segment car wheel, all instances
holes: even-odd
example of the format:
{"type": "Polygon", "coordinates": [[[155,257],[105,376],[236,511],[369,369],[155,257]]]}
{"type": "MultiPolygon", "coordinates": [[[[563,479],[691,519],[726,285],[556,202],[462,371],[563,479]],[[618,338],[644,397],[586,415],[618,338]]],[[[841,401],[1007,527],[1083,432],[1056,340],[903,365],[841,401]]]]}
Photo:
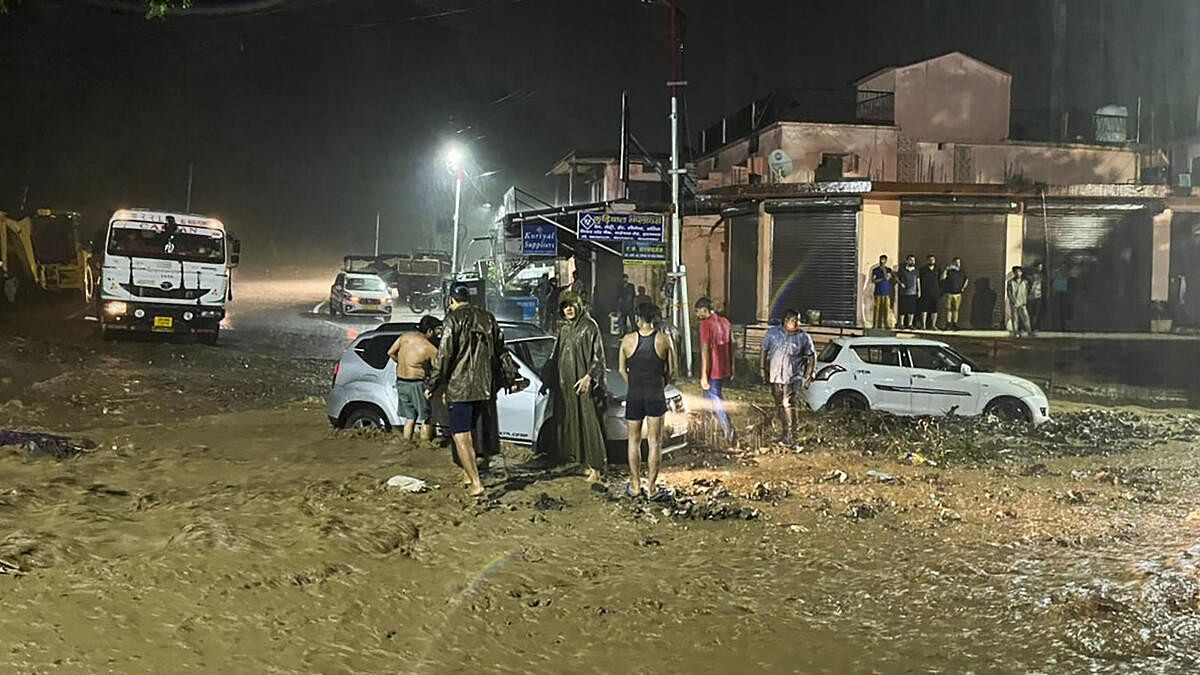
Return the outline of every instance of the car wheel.
{"type": "Polygon", "coordinates": [[[851,391],[842,391],[833,395],[826,404],[826,408],[834,410],[852,410],[863,411],[869,409],[869,403],[863,395],[857,392],[851,391]]]}
{"type": "Polygon", "coordinates": [[[390,430],[390,425],[381,412],[376,408],[372,406],[368,407],[363,406],[355,409],[345,418],[344,428],[351,429],[371,429],[390,430]]]}
{"type": "Polygon", "coordinates": [[[1031,414],[1027,406],[1018,399],[1010,397],[1001,397],[990,402],[985,409],[985,414],[993,415],[999,419],[1010,422],[1031,422],[1031,414]]]}

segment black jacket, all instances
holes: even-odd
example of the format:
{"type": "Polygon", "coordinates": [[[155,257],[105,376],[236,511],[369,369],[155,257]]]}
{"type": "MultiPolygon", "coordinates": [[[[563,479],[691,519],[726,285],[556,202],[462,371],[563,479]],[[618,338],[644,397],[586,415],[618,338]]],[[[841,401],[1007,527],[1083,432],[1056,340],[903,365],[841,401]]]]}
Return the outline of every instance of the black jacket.
{"type": "Polygon", "coordinates": [[[443,335],[429,376],[429,388],[433,390],[445,385],[447,403],[491,400],[501,388],[512,386],[517,377],[516,367],[505,347],[499,326],[491,313],[474,305],[464,305],[448,313],[443,326],[443,335]]]}

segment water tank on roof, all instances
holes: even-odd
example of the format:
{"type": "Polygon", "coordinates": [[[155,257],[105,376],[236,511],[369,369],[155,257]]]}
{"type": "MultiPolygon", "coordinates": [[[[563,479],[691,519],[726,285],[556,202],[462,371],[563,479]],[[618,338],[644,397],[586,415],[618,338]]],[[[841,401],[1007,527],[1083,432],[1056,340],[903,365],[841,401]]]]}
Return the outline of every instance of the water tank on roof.
{"type": "Polygon", "coordinates": [[[1097,110],[1094,116],[1095,132],[1094,141],[1101,143],[1125,143],[1128,139],[1128,108],[1120,105],[1107,105],[1097,110]]]}

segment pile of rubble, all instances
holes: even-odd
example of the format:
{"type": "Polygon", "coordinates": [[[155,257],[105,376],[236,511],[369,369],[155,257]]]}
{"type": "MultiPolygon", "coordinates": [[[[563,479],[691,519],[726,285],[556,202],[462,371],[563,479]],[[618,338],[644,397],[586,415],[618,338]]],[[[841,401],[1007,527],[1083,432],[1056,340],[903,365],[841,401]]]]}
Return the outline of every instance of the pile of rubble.
{"type": "Polygon", "coordinates": [[[818,447],[859,451],[866,455],[893,456],[917,465],[1002,459],[1016,461],[1041,457],[1090,455],[1133,451],[1153,443],[1200,440],[1200,415],[1140,415],[1136,413],[1088,410],[1055,414],[1053,420],[1037,427],[1021,423],[1005,422],[990,416],[970,417],[900,417],[882,413],[818,414],[805,417],[798,435],[796,448],[818,447]]]}
{"type": "MultiPolygon", "coordinates": [[[[680,521],[697,520],[756,520],[760,515],[759,509],[739,504],[738,500],[719,479],[695,479],[691,485],[677,489],[653,499],[647,499],[643,496],[631,499],[614,490],[606,492],[608,499],[621,504],[636,518],[656,522],[664,518],[680,521]]],[[[769,500],[787,488],[772,487],[768,484],[761,484],[744,497],[748,499],[769,500]]]]}

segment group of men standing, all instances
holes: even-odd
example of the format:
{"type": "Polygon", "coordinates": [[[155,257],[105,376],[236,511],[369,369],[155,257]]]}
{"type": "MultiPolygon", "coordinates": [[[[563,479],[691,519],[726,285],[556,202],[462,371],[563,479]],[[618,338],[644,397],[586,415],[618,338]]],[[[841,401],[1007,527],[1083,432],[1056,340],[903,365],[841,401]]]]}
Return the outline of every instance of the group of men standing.
{"type": "Polygon", "coordinates": [[[888,255],[881,255],[878,264],[871,269],[869,279],[873,292],[873,306],[872,327],[878,329],[935,330],[939,328],[958,331],[963,296],[970,281],[962,265],[961,258],[955,257],[946,268],[939,268],[935,254],[928,255],[925,264],[918,267],[916,256],[909,254],[902,266],[895,270],[888,266],[888,255]],[[897,307],[893,322],[893,305],[897,307]]]}
{"type": "MultiPolygon", "coordinates": [[[[481,461],[498,452],[498,420],[495,401],[500,391],[516,392],[527,386],[503,340],[498,323],[492,313],[470,302],[470,290],[462,285],[452,287],[445,322],[431,316],[422,317],[416,330],[398,336],[387,353],[396,364],[398,412],[405,419],[404,436],[412,439],[419,423],[421,439],[432,440],[435,426],[430,403],[435,395],[444,398],[455,461],[463,470],[464,485],[473,497],[486,493],[480,475],[481,461]]],[[[555,318],[557,326],[555,348],[542,373],[543,391],[552,395],[552,431],[545,436],[550,447],[542,448],[561,460],[581,466],[588,481],[600,481],[607,459],[602,421],[607,405],[604,350],[601,334],[581,295],[569,289],[562,292],[555,318]]],[[[660,317],[658,307],[643,301],[635,311],[635,326],[621,342],[619,372],[626,379],[625,415],[628,431],[630,482],[625,489],[630,496],[644,494],[654,499],[665,492],[656,482],[662,454],[663,423],[668,410],[664,387],[675,375],[674,343],[667,333],[659,330],[660,317]],[[648,469],[642,479],[641,445],[644,439],[649,446],[648,469]]],[[[711,370],[719,397],[721,377],[732,376],[728,321],[718,317],[725,329],[708,332],[718,355],[722,344],[726,355],[717,357],[711,370]]]]}

